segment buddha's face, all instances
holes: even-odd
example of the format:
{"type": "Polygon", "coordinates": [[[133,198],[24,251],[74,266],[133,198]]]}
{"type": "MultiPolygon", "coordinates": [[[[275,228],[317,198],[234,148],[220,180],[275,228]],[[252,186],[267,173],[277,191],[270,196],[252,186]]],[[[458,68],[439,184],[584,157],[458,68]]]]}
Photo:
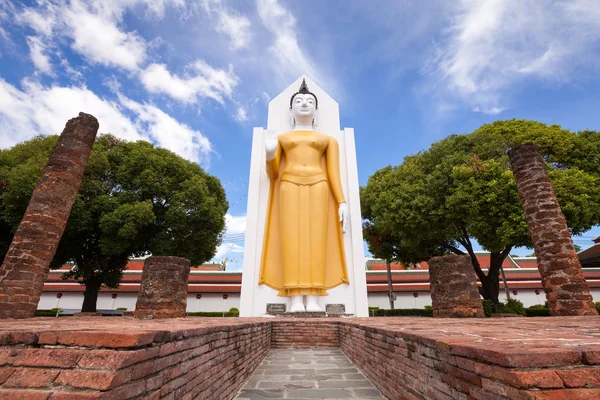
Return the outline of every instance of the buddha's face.
{"type": "Polygon", "coordinates": [[[291,113],[292,117],[297,121],[313,121],[316,111],[316,101],[313,95],[309,94],[297,94],[294,98],[292,102],[292,106],[291,113]]]}

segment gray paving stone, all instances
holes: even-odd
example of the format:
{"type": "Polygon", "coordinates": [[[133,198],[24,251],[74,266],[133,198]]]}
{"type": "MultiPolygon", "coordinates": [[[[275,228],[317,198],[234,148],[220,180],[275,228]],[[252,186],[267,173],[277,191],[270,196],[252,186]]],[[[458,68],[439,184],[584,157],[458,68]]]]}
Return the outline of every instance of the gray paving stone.
{"type": "Polygon", "coordinates": [[[373,384],[367,380],[333,380],[329,381],[323,381],[319,383],[319,388],[340,388],[344,389],[344,388],[348,389],[361,388],[372,388],[373,384]]]}
{"type": "Polygon", "coordinates": [[[288,370],[284,370],[278,369],[280,370],[274,370],[264,371],[263,375],[265,376],[274,375],[290,375],[291,373],[298,374],[303,374],[307,375],[311,374],[315,374],[315,370],[313,369],[302,369],[288,370]]]}
{"type": "Polygon", "coordinates": [[[289,381],[291,380],[289,375],[273,375],[265,376],[261,375],[257,376],[253,375],[248,381],[248,383],[268,382],[289,381]]]}
{"type": "Polygon", "coordinates": [[[313,369],[319,370],[324,369],[332,369],[339,368],[334,364],[309,364],[311,365],[303,364],[291,364],[290,366],[289,364],[289,369],[294,370],[300,369],[304,369],[309,367],[313,369]]]}
{"type": "Polygon", "coordinates": [[[268,399],[272,398],[275,399],[279,399],[283,398],[283,390],[259,390],[255,389],[253,390],[242,390],[237,398],[240,399],[268,399]]]}
{"type": "Polygon", "coordinates": [[[290,381],[305,380],[313,380],[317,381],[332,380],[336,380],[343,379],[343,378],[342,374],[329,374],[325,375],[321,374],[316,374],[318,375],[293,375],[289,376],[290,381]]]}
{"type": "Polygon", "coordinates": [[[353,390],[355,394],[355,395],[359,397],[361,399],[384,399],[383,395],[376,389],[355,389],[353,390]]]}
{"type": "Polygon", "coordinates": [[[319,370],[320,375],[321,374],[336,373],[346,374],[344,373],[359,373],[358,369],[356,368],[334,368],[330,369],[325,369],[319,370]]]}
{"type": "Polygon", "coordinates": [[[281,382],[261,382],[257,385],[259,389],[286,389],[290,390],[305,389],[317,389],[317,381],[296,381],[292,382],[288,381],[283,381],[281,382]]]}
{"type": "Polygon", "coordinates": [[[338,349],[294,350],[285,350],[273,349],[268,355],[235,398],[237,400],[274,399],[292,399],[296,400],[305,399],[385,399],[374,386],[346,356],[339,348],[338,349]]]}
{"type": "Polygon", "coordinates": [[[355,398],[352,392],[346,390],[340,389],[309,389],[305,390],[296,390],[288,392],[287,398],[299,399],[297,398],[314,399],[327,399],[350,398],[355,398]]]}

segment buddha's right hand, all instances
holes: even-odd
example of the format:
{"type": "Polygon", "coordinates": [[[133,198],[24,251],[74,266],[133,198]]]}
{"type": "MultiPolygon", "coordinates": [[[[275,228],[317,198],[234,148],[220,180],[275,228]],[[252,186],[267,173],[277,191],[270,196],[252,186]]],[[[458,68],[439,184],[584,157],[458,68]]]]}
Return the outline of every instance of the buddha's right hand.
{"type": "Polygon", "coordinates": [[[269,161],[273,160],[276,156],[277,147],[278,145],[278,141],[276,136],[272,136],[265,139],[266,158],[268,162],[269,161]]]}

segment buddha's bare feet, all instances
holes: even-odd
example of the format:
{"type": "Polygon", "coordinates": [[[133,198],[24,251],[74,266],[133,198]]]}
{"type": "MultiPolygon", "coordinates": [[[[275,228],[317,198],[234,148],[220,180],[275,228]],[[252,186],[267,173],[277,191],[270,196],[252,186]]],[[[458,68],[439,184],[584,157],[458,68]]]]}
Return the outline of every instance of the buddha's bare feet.
{"type": "Polygon", "coordinates": [[[322,312],[322,308],[318,305],[317,296],[307,296],[307,300],[306,311],[311,312],[322,312]]]}
{"type": "Polygon", "coordinates": [[[303,296],[292,296],[292,303],[290,311],[293,312],[306,312],[305,307],[303,303],[303,296]]]}

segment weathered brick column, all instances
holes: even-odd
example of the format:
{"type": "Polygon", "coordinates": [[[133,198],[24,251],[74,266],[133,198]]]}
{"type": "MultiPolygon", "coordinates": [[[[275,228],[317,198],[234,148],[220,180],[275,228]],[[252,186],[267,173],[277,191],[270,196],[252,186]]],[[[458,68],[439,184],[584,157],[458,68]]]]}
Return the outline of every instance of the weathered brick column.
{"type": "Polygon", "coordinates": [[[34,316],[49,269],[49,265],[54,256],[70,215],[99,126],[98,121],[92,115],[80,113],[79,116],[68,121],[33,193],[27,209],[10,246],[0,270],[0,318],[26,318],[34,316]]]}
{"type": "Polygon", "coordinates": [[[434,317],[484,317],[482,305],[476,281],[476,277],[469,256],[447,255],[446,256],[434,257],[429,260],[430,287],[434,317]]]}
{"type": "Polygon", "coordinates": [[[512,148],[508,153],[515,178],[520,199],[524,210],[537,260],[538,268],[542,277],[542,283],[545,290],[551,314],[556,316],[577,315],[597,315],[588,286],[583,276],[582,270],[563,214],[559,205],[544,162],[537,146],[531,142],[512,148]]]}
{"type": "Polygon", "coordinates": [[[153,256],[145,260],[140,289],[134,313],[134,317],[145,319],[172,318],[185,317],[187,304],[187,288],[190,270],[190,261],[184,258],[163,256],[153,256]]]}

